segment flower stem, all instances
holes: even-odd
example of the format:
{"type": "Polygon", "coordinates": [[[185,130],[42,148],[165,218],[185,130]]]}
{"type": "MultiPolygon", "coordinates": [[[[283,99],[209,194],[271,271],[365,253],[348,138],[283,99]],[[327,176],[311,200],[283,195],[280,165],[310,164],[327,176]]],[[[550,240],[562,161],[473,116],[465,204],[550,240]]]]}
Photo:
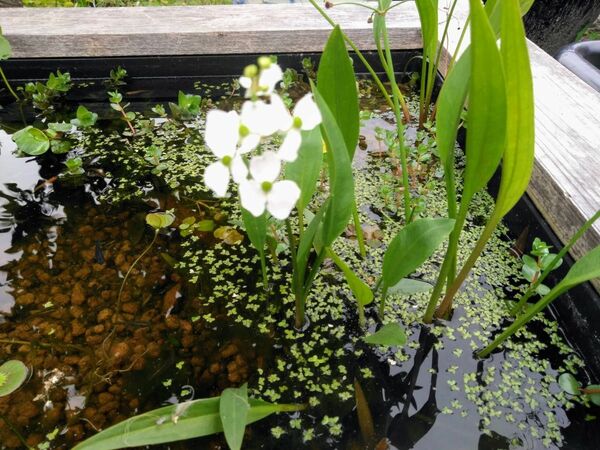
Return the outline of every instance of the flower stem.
{"type": "Polygon", "coordinates": [[[20,99],[18,95],[16,93],[12,88],[2,68],[0,66],[0,75],[2,78],[5,85],[9,91],[18,102],[20,99]]]}

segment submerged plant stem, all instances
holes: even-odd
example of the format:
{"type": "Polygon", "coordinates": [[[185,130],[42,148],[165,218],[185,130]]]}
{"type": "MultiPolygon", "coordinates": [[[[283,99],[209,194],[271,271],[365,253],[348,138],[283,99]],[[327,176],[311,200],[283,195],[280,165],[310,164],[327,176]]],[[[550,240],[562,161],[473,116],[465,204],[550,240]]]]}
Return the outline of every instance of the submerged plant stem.
{"type": "Polygon", "coordinates": [[[150,243],[143,251],[134,261],[129,268],[124,278],[119,291],[117,299],[116,308],[116,313],[113,317],[115,321],[119,314],[122,294],[127,280],[130,274],[135,266],[152,247],[157,239],[159,232],[158,228],[155,232],[153,238],[150,243]]]}
{"type": "Polygon", "coordinates": [[[353,218],[355,229],[355,231],[359,247],[360,254],[363,259],[367,258],[366,257],[366,248],[365,244],[364,235],[358,212],[356,203],[354,203],[353,208],[353,218]]]}

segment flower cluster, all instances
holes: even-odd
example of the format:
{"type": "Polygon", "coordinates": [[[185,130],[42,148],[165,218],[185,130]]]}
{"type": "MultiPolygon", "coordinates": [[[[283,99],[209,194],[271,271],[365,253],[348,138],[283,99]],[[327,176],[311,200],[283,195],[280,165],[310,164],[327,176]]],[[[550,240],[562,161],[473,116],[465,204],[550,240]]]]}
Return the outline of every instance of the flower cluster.
{"type": "Polygon", "coordinates": [[[218,160],[207,167],[204,174],[204,181],[217,197],[225,197],[231,180],[238,185],[241,203],[244,208],[257,217],[267,211],[276,218],[282,220],[288,217],[300,196],[300,189],[292,180],[280,180],[282,163],[296,161],[301,144],[301,130],[311,130],[321,123],[321,114],[310,93],[298,101],[292,113],[288,109],[279,95],[275,92],[275,88],[282,79],[282,69],[267,57],[260,57],[257,64],[246,67],[239,81],[241,86],[246,89],[246,99],[239,114],[235,111],[212,110],[207,113],[206,122],[205,143],[218,160]],[[276,134],[282,135],[282,142],[277,151],[268,150],[262,151],[260,145],[263,140],[276,134]]]}

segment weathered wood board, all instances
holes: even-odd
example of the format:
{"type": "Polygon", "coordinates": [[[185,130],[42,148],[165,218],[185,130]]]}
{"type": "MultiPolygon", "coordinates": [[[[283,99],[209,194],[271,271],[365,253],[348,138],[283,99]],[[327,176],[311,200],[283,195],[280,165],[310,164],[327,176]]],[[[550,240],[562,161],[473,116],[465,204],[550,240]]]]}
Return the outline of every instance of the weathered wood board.
{"type": "MultiPolygon", "coordinates": [[[[271,53],[286,52],[320,52],[332,27],[308,4],[140,8],[3,9],[0,24],[13,46],[15,58],[211,54],[271,53]]],[[[532,180],[528,193],[553,229],[563,242],[569,239],[576,229],[600,207],[600,95],[534,45],[530,44],[536,101],[536,161],[532,180]]],[[[393,9],[388,16],[391,41],[394,49],[417,49],[422,47],[418,16],[414,3],[410,2],[393,9]]],[[[327,11],[361,49],[374,49],[368,10],[345,5],[327,11]]],[[[468,14],[468,0],[459,0],[444,45],[441,73],[445,74],[451,57],[461,36],[463,24],[468,14]]],[[[600,224],[597,224],[572,251],[576,258],[600,243],[600,224]]],[[[440,2],[440,35],[443,30],[448,4],[440,2]]],[[[467,34],[461,48],[466,48],[469,39],[467,34]]]]}

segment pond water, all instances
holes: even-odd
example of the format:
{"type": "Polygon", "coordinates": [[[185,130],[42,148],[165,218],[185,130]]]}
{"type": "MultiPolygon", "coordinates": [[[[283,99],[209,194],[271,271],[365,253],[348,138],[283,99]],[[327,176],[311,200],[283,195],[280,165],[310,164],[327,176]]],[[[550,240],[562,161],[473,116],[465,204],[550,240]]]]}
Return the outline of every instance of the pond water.
{"type": "MultiPolygon", "coordinates": [[[[203,115],[185,122],[155,117],[147,105],[134,105],[136,136],[126,135],[127,125],[98,105],[88,105],[89,110],[104,111],[98,125],[73,137],[73,153],[83,156],[85,174],[64,177],[64,155],[18,158],[9,133],[20,127],[12,114],[0,112],[0,206],[0,360],[19,359],[32,369],[30,378],[20,390],[0,400],[0,449],[25,447],[66,449],[114,423],[166,404],[219,395],[224,388],[248,382],[253,396],[271,401],[309,404],[304,412],[274,415],[248,428],[243,448],[372,449],[482,449],[600,448],[599,410],[563,393],[556,381],[559,374],[570,370],[584,383],[588,381],[582,358],[571,349],[558,326],[550,317],[541,317],[493,356],[482,361],[472,357],[505,322],[507,307],[502,299],[517,296],[524,288],[508,231],[501,227],[457,298],[453,319],[427,327],[419,324],[429,293],[391,294],[385,313],[386,322],[403,322],[410,342],[402,349],[367,346],[362,339],[365,333],[358,325],[355,302],[340,273],[326,260],[306,308],[310,325],[303,333],[293,329],[293,298],[289,290],[290,268],[283,231],[274,222],[272,231],[280,252],[270,258],[270,286],[266,293],[260,286],[260,263],[241,226],[239,208],[233,199],[216,202],[202,185],[201,175],[210,156],[202,144],[203,115]],[[173,209],[177,220],[152,243],[153,233],[145,224],[146,212],[173,209]],[[189,216],[205,227],[183,232],[179,227],[189,216]],[[147,147],[160,148],[158,161],[148,158],[147,147]],[[374,425],[371,431],[364,418],[370,415],[374,425]]],[[[385,244],[400,230],[398,161],[381,140],[382,130],[393,130],[392,116],[364,84],[361,89],[363,108],[362,137],[355,161],[357,200],[368,247],[367,261],[361,260],[352,226],[335,244],[335,250],[371,286],[378,277],[385,244]]],[[[444,216],[446,207],[442,179],[430,133],[406,128],[411,148],[410,176],[423,216],[444,216]]],[[[465,258],[493,204],[489,195],[480,195],[471,213],[460,256],[465,258]]],[[[169,445],[164,448],[227,448],[221,435],[169,445]]],[[[441,249],[413,277],[433,283],[443,255],[441,249]]],[[[231,95],[203,103],[203,108],[236,104],[237,99],[231,95]]],[[[377,326],[375,306],[367,308],[367,328],[373,332],[377,326]]],[[[216,91],[199,85],[201,95],[216,91]]]]}

